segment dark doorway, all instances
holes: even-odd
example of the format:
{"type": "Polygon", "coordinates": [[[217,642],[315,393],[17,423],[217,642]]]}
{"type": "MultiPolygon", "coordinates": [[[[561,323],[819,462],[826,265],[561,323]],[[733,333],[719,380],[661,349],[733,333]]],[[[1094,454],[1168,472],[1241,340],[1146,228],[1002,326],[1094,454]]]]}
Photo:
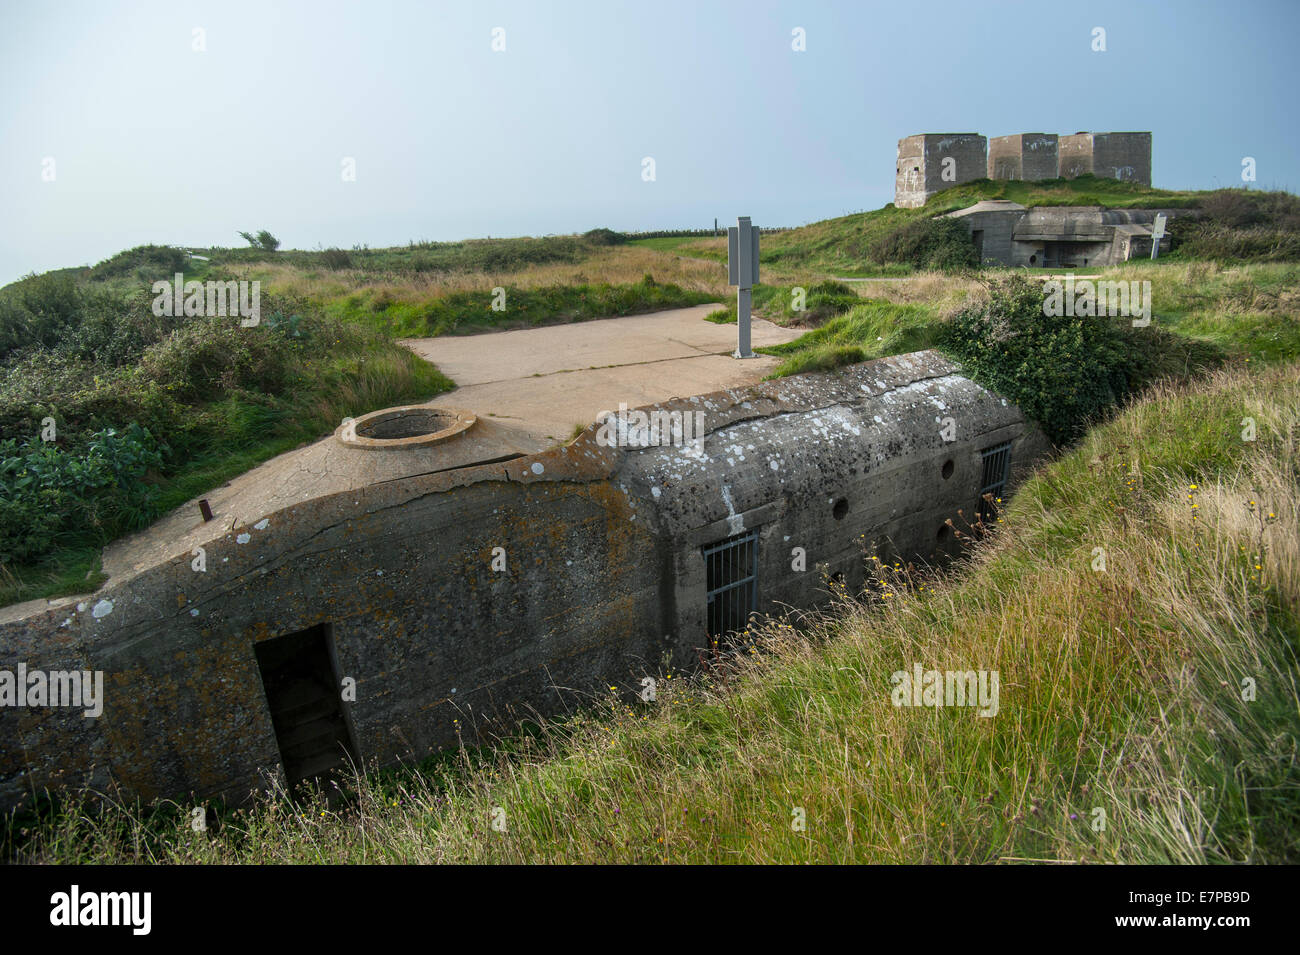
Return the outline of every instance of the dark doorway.
{"type": "Polygon", "coordinates": [[[355,744],[341,704],[341,687],[334,660],[332,634],[328,625],[322,624],[306,630],[262,641],[255,646],[255,652],[286,777],[291,788],[305,781],[323,781],[331,771],[346,768],[349,761],[359,763],[355,744]]]}
{"type": "Polygon", "coordinates": [[[976,252],[977,262],[983,264],[984,230],[972,230],[972,238],[976,252]]]}

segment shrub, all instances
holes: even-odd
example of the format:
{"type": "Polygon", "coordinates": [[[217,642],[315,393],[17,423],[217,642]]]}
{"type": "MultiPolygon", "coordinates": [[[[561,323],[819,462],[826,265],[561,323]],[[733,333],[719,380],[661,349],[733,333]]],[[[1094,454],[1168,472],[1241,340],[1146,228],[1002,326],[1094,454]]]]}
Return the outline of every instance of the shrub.
{"type": "Polygon", "coordinates": [[[1300,261],[1300,232],[1267,225],[1234,228],[1209,220],[1180,222],[1173,236],[1175,243],[1174,248],[1186,257],[1227,261],[1300,261]]]}
{"type": "Polygon", "coordinates": [[[1209,218],[1219,224],[1233,228],[1252,225],[1260,221],[1261,215],[1256,203],[1252,200],[1244,189],[1221,189],[1212,193],[1201,202],[1201,208],[1209,218]]]}
{"type": "Polygon", "coordinates": [[[163,450],[147,430],[134,423],[121,431],[108,429],[93,434],[79,447],[66,450],[35,437],[20,445],[15,438],[0,442],[0,556],[0,565],[40,557],[62,538],[101,542],[119,531],[141,527],[155,515],[156,487],[142,480],[148,471],[161,467],[163,450]]]}
{"type": "Polygon", "coordinates": [[[593,245],[606,246],[625,244],[629,240],[625,234],[602,227],[590,230],[583,235],[584,240],[593,245]]]}
{"type": "Polygon", "coordinates": [[[1059,444],[1069,443],[1082,434],[1090,421],[1098,420],[1147,380],[1157,366],[1158,335],[1137,333],[1128,318],[1045,316],[1043,286],[1022,276],[1011,276],[992,285],[988,304],[967,306],[940,330],[936,343],[978,381],[1015,402],[1028,415],[1038,421],[1050,439],[1059,444]]]}
{"type": "Polygon", "coordinates": [[[91,269],[89,277],[93,280],[101,280],[124,277],[131,277],[150,282],[162,279],[170,279],[175,273],[184,271],[189,260],[185,250],[167,246],[143,245],[119,253],[97,264],[91,269]]]}
{"type": "Polygon", "coordinates": [[[284,338],[268,323],[268,327],[242,328],[237,321],[219,318],[193,319],[147,351],[140,362],[142,374],[183,401],[205,401],[218,399],[223,393],[236,389],[276,394],[283,388],[288,361],[284,338]]]}
{"type": "Polygon", "coordinates": [[[67,274],[47,273],[39,276],[31,276],[7,289],[0,312],[0,356],[23,347],[51,347],[57,344],[70,328],[74,328],[79,319],[83,302],[81,290],[73,278],[67,274]]]}
{"type": "Polygon", "coordinates": [[[915,219],[900,226],[874,242],[871,249],[871,258],[881,263],[905,263],[919,269],[951,270],[978,267],[979,263],[975,247],[967,227],[958,219],[942,217],[937,219],[925,218],[915,219]]]}
{"type": "Polygon", "coordinates": [[[81,313],[77,325],[66,329],[57,347],[60,351],[81,359],[94,360],[106,366],[123,366],[137,361],[148,346],[166,336],[182,319],[153,315],[151,297],[145,293],[124,297],[105,289],[89,286],[82,289],[81,313]]]}
{"type": "Polygon", "coordinates": [[[252,248],[264,251],[273,252],[279,248],[281,242],[267,230],[263,229],[254,234],[242,231],[238,233],[252,248]]]}
{"type": "Polygon", "coordinates": [[[323,266],[333,271],[352,267],[352,260],[349,252],[338,248],[331,248],[320,252],[320,259],[323,266]]]}
{"type": "Polygon", "coordinates": [[[1244,189],[1224,189],[1213,192],[1199,202],[1203,216],[1196,220],[1180,220],[1172,233],[1173,247],[1185,256],[1225,261],[1300,261],[1300,198],[1285,192],[1261,192],[1244,189]]]}

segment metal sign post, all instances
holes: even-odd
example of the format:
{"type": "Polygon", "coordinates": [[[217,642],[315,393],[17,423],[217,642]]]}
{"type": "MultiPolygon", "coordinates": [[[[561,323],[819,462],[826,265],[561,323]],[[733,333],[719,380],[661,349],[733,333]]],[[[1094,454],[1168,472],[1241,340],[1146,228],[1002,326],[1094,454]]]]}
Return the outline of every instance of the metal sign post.
{"type": "Polygon", "coordinates": [[[1167,218],[1165,214],[1156,214],[1152,231],[1152,246],[1151,259],[1154,260],[1158,258],[1159,245],[1161,240],[1165,234],[1167,218]]]}
{"type": "Polygon", "coordinates": [[[728,228],[728,264],[729,284],[738,287],[738,346],[733,358],[755,358],[751,348],[751,307],[752,287],[759,282],[759,230],[751,225],[750,217],[738,217],[737,226],[728,228]]]}

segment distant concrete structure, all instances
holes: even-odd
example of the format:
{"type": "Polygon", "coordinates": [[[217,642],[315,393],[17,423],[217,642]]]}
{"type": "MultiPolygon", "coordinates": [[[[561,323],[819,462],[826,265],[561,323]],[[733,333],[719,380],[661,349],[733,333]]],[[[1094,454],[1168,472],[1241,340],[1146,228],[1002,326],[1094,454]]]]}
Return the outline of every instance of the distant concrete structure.
{"type": "Polygon", "coordinates": [[[1062,136],[1046,133],[1024,133],[986,139],[982,135],[970,133],[917,134],[899,139],[896,164],[895,207],[914,208],[923,206],[934,195],[946,189],[982,178],[1033,181],[1077,177],[1088,174],[1151,186],[1151,132],[1080,133],[1062,136]]]}
{"type": "Polygon", "coordinates": [[[1058,138],[1057,134],[1037,133],[1023,133],[1008,136],[996,137],[989,140],[987,175],[989,179],[1034,181],[1058,178],[1058,138]]]}
{"type": "MultiPolygon", "coordinates": [[[[969,229],[982,265],[1046,268],[1103,267],[1150,255],[1153,241],[1153,226],[1157,215],[1162,214],[1170,218],[1187,214],[1187,210],[1111,209],[1099,206],[1041,207],[1033,209],[1005,200],[987,200],[947,215],[964,223],[969,229]]],[[[1170,248],[1170,236],[1166,233],[1159,240],[1162,252],[1170,248]]]]}
{"type": "Polygon", "coordinates": [[[1152,140],[1150,132],[1121,132],[1099,133],[1081,132],[1059,138],[1059,177],[1070,179],[1086,174],[1151,186],[1151,154],[1152,140]]]}
{"type": "Polygon", "coordinates": [[[915,134],[899,140],[896,165],[895,205],[901,208],[922,207],[933,194],[948,188],[987,176],[987,142],[984,136],[974,133],[915,134]]]}

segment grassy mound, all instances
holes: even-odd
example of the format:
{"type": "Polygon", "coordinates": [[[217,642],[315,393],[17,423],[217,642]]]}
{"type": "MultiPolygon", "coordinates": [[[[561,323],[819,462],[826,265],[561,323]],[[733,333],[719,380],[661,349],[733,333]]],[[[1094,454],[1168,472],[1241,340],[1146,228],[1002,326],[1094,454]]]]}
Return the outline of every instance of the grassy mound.
{"type": "MultiPolygon", "coordinates": [[[[0,604],[92,589],[99,584],[99,552],[105,543],[148,524],[168,510],[279,453],[329,433],[343,418],[398,404],[425,400],[453,386],[444,375],[378,330],[330,318],[309,301],[263,293],[260,325],[244,328],[238,318],[178,318],[154,316],[146,286],[114,286],[59,273],[27,279],[0,292],[0,604]]],[[[153,263],[152,255],[128,255],[109,271],[132,273],[153,263]]]]}

